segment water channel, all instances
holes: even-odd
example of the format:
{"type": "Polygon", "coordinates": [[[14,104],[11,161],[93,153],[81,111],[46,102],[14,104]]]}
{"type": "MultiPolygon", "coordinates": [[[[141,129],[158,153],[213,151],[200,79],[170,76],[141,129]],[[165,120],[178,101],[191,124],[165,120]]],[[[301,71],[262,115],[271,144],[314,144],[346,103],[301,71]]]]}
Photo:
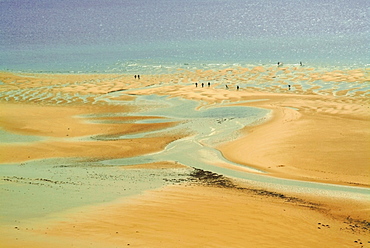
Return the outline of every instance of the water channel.
{"type": "MultiPolygon", "coordinates": [[[[160,122],[164,116],[169,121],[177,121],[181,123],[175,127],[171,128],[165,132],[172,132],[178,130],[189,130],[194,135],[171,142],[162,152],[135,157],[107,160],[103,161],[103,164],[110,165],[129,165],[149,163],[163,161],[172,161],[196,168],[210,171],[234,178],[248,181],[253,184],[265,187],[296,192],[312,193],[332,196],[356,198],[369,197],[370,189],[364,188],[303,181],[284,179],[272,177],[260,170],[226,160],[218,150],[214,148],[217,144],[237,138],[240,135],[238,131],[245,126],[262,122],[269,118],[270,111],[265,109],[251,107],[229,106],[226,104],[221,104],[217,106],[199,107],[199,103],[194,101],[177,98],[172,98],[161,96],[152,95],[137,97],[136,104],[142,105],[151,107],[134,115],[153,116],[161,117],[160,122]],[[217,166],[217,164],[227,164],[229,168],[217,166]],[[231,169],[236,167],[243,168],[244,171],[231,169]]],[[[121,136],[120,139],[131,138],[138,138],[147,135],[152,135],[162,130],[152,132],[121,136]]],[[[154,118],[154,122],[159,120],[154,118]]]]}

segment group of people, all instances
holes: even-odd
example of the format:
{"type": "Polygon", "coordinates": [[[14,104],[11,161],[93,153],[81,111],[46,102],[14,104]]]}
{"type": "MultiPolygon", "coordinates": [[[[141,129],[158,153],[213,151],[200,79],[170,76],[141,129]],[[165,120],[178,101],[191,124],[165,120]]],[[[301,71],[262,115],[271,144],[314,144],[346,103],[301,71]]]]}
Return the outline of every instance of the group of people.
{"type": "Polygon", "coordinates": [[[134,75],[135,80],[136,79],[140,79],[140,75],[134,75]]]}
{"type": "MultiPolygon", "coordinates": [[[[237,90],[241,89],[240,88],[237,84],[236,89],[237,90]]],[[[229,87],[227,84],[225,85],[226,89],[229,89],[229,87]]],[[[291,85],[288,85],[288,89],[291,90],[291,85]]],[[[203,88],[205,84],[203,83],[201,83],[202,88],[203,88]]],[[[196,81],[195,86],[198,87],[198,83],[196,81]]],[[[208,82],[208,87],[210,87],[210,82],[208,82]]]]}
{"type": "MultiPolygon", "coordinates": [[[[201,83],[201,84],[202,89],[205,85],[204,83],[201,83]]],[[[198,83],[196,81],[195,86],[198,87],[198,83]]],[[[211,84],[209,83],[211,82],[208,82],[208,86],[209,88],[211,84]]]]}
{"type": "MultiPolygon", "coordinates": [[[[200,84],[202,88],[206,85],[203,83],[200,84]]],[[[208,87],[210,87],[210,86],[211,85],[209,81],[207,85],[209,86],[208,87]]],[[[228,85],[225,85],[226,89],[229,89],[228,85]]],[[[198,87],[198,82],[197,83],[196,81],[195,86],[198,87]]],[[[239,86],[236,86],[236,89],[239,90],[239,86]]]]}
{"type": "MultiPolygon", "coordinates": [[[[280,67],[284,64],[281,62],[279,62],[277,63],[278,67],[280,67]]],[[[203,83],[200,84],[202,88],[206,85],[203,83]]],[[[291,85],[288,85],[288,89],[291,90],[291,85]]],[[[303,63],[302,62],[298,63],[301,65],[299,66],[303,66],[303,63]]],[[[238,90],[240,89],[239,86],[236,86],[237,91],[238,90]]],[[[198,87],[198,83],[196,81],[195,86],[198,87]]],[[[229,89],[228,85],[225,85],[226,89],[229,89]]],[[[208,87],[210,87],[210,82],[208,82],[208,87]]]]}

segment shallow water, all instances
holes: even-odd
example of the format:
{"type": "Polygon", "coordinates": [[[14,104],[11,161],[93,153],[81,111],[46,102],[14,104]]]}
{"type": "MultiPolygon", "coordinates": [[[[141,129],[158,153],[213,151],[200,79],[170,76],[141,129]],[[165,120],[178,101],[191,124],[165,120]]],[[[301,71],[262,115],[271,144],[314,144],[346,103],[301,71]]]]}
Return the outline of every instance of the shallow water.
{"type": "MultiPolygon", "coordinates": [[[[132,103],[138,106],[144,106],[142,111],[135,113],[135,116],[165,117],[167,119],[151,119],[151,121],[170,122],[178,121],[182,124],[170,129],[174,132],[177,130],[187,130],[191,133],[196,133],[196,137],[204,143],[212,146],[223,141],[229,140],[237,136],[237,131],[243,127],[252,123],[266,119],[266,115],[271,111],[258,108],[232,106],[234,107],[220,105],[216,107],[199,108],[199,102],[179,98],[170,98],[165,96],[149,95],[147,96],[140,96],[132,103]]],[[[147,133],[142,133],[130,135],[125,135],[120,137],[121,139],[128,138],[137,138],[156,133],[160,133],[164,131],[160,130],[147,133]]],[[[147,122],[150,120],[144,120],[147,122]]]]}
{"type": "MultiPolygon", "coordinates": [[[[154,101],[158,103],[168,104],[168,106],[147,110],[142,114],[151,116],[155,115],[168,117],[173,120],[188,120],[184,123],[175,128],[184,129],[190,129],[194,135],[189,137],[174,141],[167,146],[165,150],[152,154],[137,157],[108,160],[101,162],[107,165],[130,165],[157,162],[160,161],[172,161],[200,169],[207,170],[238,179],[246,180],[252,184],[277,189],[281,189],[296,192],[312,193],[333,196],[355,198],[361,198],[370,194],[370,189],[357,187],[352,187],[336,185],[275,178],[269,176],[262,171],[244,165],[236,164],[225,159],[219,151],[213,148],[218,144],[238,137],[237,130],[254,122],[260,122],[266,120],[269,114],[268,110],[246,107],[234,107],[218,106],[218,108],[212,108],[200,110],[195,109],[196,103],[192,101],[181,99],[152,96],[138,97],[139,102],[154,101]],[[238,171],[217,166],[218,163],[225,163],[231,166],[236,166],[248,170],[252,173],[238,171]]],[[[139,134],[139,137],[152,134],[155,132],[149,132],[145,134],[139,134]]],[[[135,138],[131,134],[129,138],[135,138]]],[[[128,138],[123,136],[120,138],[128,138]]]]}

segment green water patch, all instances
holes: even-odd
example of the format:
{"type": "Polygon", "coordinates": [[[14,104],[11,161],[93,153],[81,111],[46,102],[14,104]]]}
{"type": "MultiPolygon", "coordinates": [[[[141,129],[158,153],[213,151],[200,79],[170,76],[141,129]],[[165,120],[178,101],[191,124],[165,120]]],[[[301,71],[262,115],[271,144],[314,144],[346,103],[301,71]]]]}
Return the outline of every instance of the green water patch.
{"type": "Polygon", "coordinates": [[[40,141],[44,139],[44,138],[38,136],[26,135],[19,134],[7,131],[8,130],[0,129],[0,142],[3,143],[28,143],[40,141]]]}

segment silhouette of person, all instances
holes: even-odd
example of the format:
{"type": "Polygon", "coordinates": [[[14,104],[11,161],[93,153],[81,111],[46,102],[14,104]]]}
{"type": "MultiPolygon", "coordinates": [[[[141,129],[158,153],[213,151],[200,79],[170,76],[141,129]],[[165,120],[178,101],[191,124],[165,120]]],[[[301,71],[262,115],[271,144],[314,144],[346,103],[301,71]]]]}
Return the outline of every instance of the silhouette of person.
{"type": "Polygon", "coordinates": [[[195,83],[196,88],[198,85],[198,83],[195,83]]]}
{"type": "Polygon", "coordinates": [[[204,87],[204,83],[202,83],[202,89],[204,87]]]}
{"type": "Polygon", "coordinates": [[[229,89],[228,85],[225,85],[227,90],[228,89],[229,89]]]}
{"type": "Polygon", "coordinates": [[[237,86],[237,90],[239,90],[239,86],[237,86]]]}
{"type": "Polygon", "coordinates": [[[137,78],[140,79],[140,75],[137,75],[137,78]]]}
{"type": "Polygon", "coordinates": [[[135,74],[134,76],[135,80],[137,77],[135,74]]]}
{"type": "Polygon", "coordinates": [[[208,82],[208,87],[210,87],[210,82],[208,82]]]}

